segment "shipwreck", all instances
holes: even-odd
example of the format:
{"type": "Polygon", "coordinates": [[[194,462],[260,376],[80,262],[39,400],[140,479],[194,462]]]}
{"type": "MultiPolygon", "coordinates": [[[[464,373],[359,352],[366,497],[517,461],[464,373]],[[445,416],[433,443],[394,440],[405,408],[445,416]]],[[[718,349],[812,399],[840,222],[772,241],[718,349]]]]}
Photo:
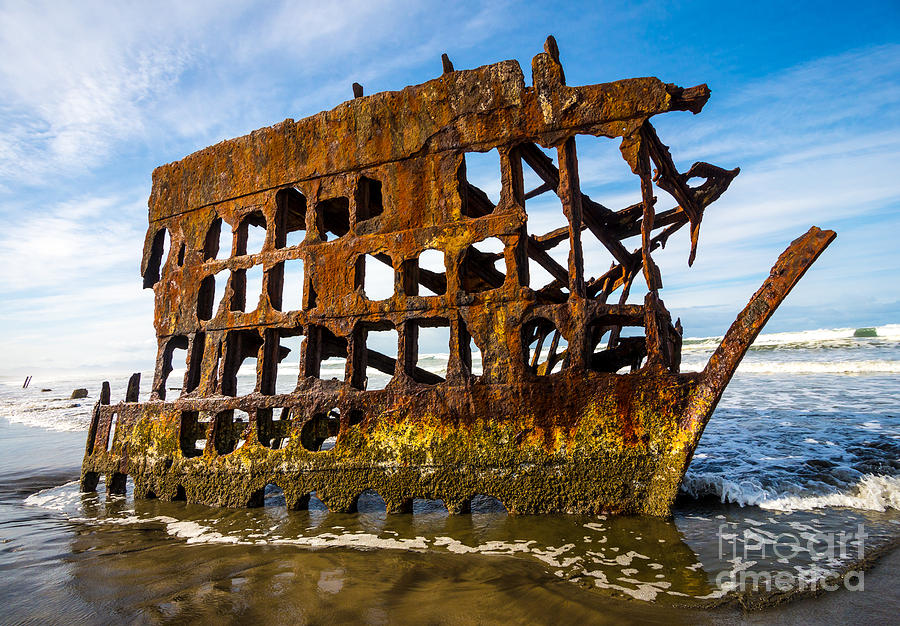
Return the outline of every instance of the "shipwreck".
{"type": "Polygon", "coordinates": [[[207,148],[155,170],[141,270],[145,287],[154,289],[158,351],[150,399],[139,403],[139,376],[133,376],[123,402],[111,403],[108,383],[94,409],[82,467],[81,490],[94,491],[102,474],[109,493],[123,493],[129,476],[136,496],[231,507],[259,506],[268,485],[279,486],[290,509],[306,507],[313,493],[334,512],[353,512],[360,494],[372,488],[384,499],[388,512],[409,511],[414,498],[440,499],[452,513],[465,511],[476,494],[496,497],[512,513],[572,512],[668,515],[702,432],[740,361],[769,317],[836,234],[814,227],[788,246],[701,372],[680,372],[682,331],[659,298],[663,280],[653,254],[685,226],[693,262],[704,213],[739,173],[699,161],[682,173],[650,122],[654,115],[682,111],[698,114],[711,94],[706,85],[683,88],[650,77],[568,87],[553,37],[532,60],[532,85],[514,60],[457,72],[445,54],[442,76],[423,84],[367,96],[354,84],[354,98],[327,112],[278,124],[207,148]],[[641,196],[633,206],[609,208],[580,191],[576,141],[616,141],[641,196]],[[495,201],[467,177],[466,154],[490,152],[497,155],[499,198],[495,201]],[[538,196],[555,198],[566,225],[548,232],[531,232],[527,208],[538,196]],[[448,336],[446,370],[430,371],[421,355],[420,334],[436,327],[448,336]],[[379,265],[391,271],[394,288],[378,298],[367,292],[366,275],[379,265]],[[585,272],[587,242],[601,246],[612,258],[601,272],[585,272]],[[257,364],[254,388],[241,390],[237,372],[245,362],[257,364]],[[367,370],[391,377],[385,388],[373,390],[367,370]],[[370,341],[378,332],[396,338],[391,350],[370,341]],[[628,302],[634,284],[647,289],[642,305],[628,302]],[[286,372],[294,373],[289,390],[277,389],[286,372]],[[546,284],[535,284],[536,267],[551,277],[546,284]],[[437,267],[420,262],[428,253],[440,259],[437,267]],[[182,381],[169,380],[175,368],[185,371],[182,381]],[[265,235],[254,250],[251,230],[265,235]],[[258,288],[250,289],[254,272],[262,277],[258,288]]]}

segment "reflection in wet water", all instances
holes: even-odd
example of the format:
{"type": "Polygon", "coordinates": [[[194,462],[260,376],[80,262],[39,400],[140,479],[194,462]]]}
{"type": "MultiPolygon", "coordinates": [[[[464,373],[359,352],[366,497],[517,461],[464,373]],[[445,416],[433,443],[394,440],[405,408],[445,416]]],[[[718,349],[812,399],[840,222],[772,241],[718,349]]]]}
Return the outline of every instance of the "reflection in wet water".
{"type": "Polygon", "coordinates": [[[208,544],[186,546],[181,542],[153,540],[142,527],[132,525],[113,529],[93,527],[75,537],[71,558],[72,584],[80,596],[93,605],[116,607],[116,612],[125,617],[139,616],[146,621],[190,621],[203,623],[225,619],[269,623],[537,623],[552,621],[560,615],[579,623],[621,623],[635,620],[647,623],[689,623],[680,612],[662,611],[650,604],[624,603],[585,592],[517,559],[500,559],[479,555],[390,550],[302,550],[281,546],[239,546],[208,544]]]}
{"type": "MultiPolygon", "coordinates": [[[[132,501],[130,487],[125,497],[105,497],[102,489],[96,494],[80,494],[74,483],[33,496],[30,503],[58,510],[85,527],[80,551],[103,550],[110,536],[121,550],[117,537],[127,528],[141,538],[142,549],[165,552],[168,559],[193,561],[202,545],[204,554],[258,571],[264,582],[242,573],[228,588],[231,594],[243,595],[254,585],[298,585],[297,569],[305,571],[302,585],[314,585],[317,594],[343,594],[360,585],[377,570],[401,577],[414,570],[416,580],[401,583],[416,589],[425,583],[419,570],[429,564],[449,568],[436,576],[435,593],[449,594],[443,577],[458,575],[474,557],[482,568],[495,568],[498,577],[508,570],[516,585],[545,584],[551,578],[576,591],[657,602],[656,606],[680,605],[720,599],[729,589],[716,583],[718,577],[747,569],[788,571],[796,576],[833,574],[858,555],[851,554],[843,561],[801,550],[785,561],[770,551],[750,561],[739,554],[748,545],[758,547],[765,539],[794,532],[799,537],[844,530],[864,522],[869,547],[890,541],[897,533],[897,514],[848,511],[776,513],[759,509],[697,504],[668,520],[645,517],[589,516],[511,516],[488,498],[474,500],[472,514],[449,515],[440,501],[413,501],[413,513],[386,515],[384,502],[374,490],[362,493],[356,514],[333,514],[314,496],[308,510],[288,511],[278,487],[267,487],[264,507],[253,509],[215,509],[177,502],[132,501]],[[272,549],[287,563],[297,563],[294,569],[283,571],[258,565],[261,553],[267,564],[272,549]],[[523,579],[522,568],[532,572],[523,579]]],[[[119,567],[144,567],[140,557],[124,555],[119,567]]],[[[199,583],[193,603],[217,592],[199,583]]],[[[494,578],[480,581],[496,594],[494,578]]]]}

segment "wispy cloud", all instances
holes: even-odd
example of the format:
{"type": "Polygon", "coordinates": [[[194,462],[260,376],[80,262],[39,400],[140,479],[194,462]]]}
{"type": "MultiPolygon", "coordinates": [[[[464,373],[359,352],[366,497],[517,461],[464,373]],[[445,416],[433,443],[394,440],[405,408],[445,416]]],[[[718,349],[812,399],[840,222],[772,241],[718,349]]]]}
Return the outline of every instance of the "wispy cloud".
{"type": "MultiPolygon", "coordinates": [[[[173,2],[148,4],[54,3],[0,4],[0,231],[0,348],[7,357],[3,369],[64,363],[124,366],[153,359],[152,292],[140,289],[138,268],[145,229],[150,168],[215,142],[291,117],[300,118],[349,99],[352,81],[364,83],[367,93],[399,88],[440,74],[440,52],[491,62],[511,56],[517,38],[528,37],[527,55],[537,52],[543,36],[578,19],[577,11],[545,11],[546,20],[526,24],[537,9],[516,2],[431,4],[408,0],[334,3],[314,2],[173,2]]],[[[663,296],[675,313],[706,325],[691,333],[720,332],[753,291],[784,246],[813,223],[838,228],[840,237],[798,288],[785,309],[784,323],[799,324],[813,310],[866,312],[862,300],[890,308],[883,281],[900,271],[893,235],[900,226],[900,178],[893,172],[900,156],[900,45],[865,48],[812,60],[727,91],[713,85],[713,98],[699,117],[677,112],[656,118],[657,128],[682,170],[698,159],[743,170],[727,194],[707,211],[696,265],[688,270],[686,232],[658,254],[666,285],[663,296]]],[[[612,142],[604,146],[579,143],[581,179],[587,192],[613,209],[639,200],[639,190],[612,142]]],[[[596,244],[585,251],[593,274],[607,269],[610,256],[596,244]]],[[[648,11],[664,22],[659,6],[628,15],[618,11],[613,22],[623,32],[648,11]]],[[[536,211],[529,225],[536,229],[557,227],[559,215],[536,211]]],[[[599,45],[588,38],[563,42],[567,50],[599,45]]],[[[590,69],[590,77],[619,78],[590,69]]]]}
{"type": "Polygon", "coordinates": [[[895,129],[900,121],[900,45],[894,44],[861,49],[816,59],[745,84],[731,92],[720,91],[712,84],[712,97],[702,113],[691,122],[681,119],[659,120],[669,138],[677,137],[680,159],[713,158],[736,158],[742,160],[774,156],[781,151],[793,152],[808,144],[823,145],[857,135],[876,134],[884,130],[895,129]]]}
{"type": "Polygon", "coordinates": [[[133,152],[135,146],[180,146],[186,142],[192,149],[282,119],[285,100],[292,102],[296,118],[349,98],[352,81],[383,83],[385,77],[432,57],[437,68],[441,42],[453,41],[457,46],[469,46],[489,36],[503,22],[495,16],[508,8],[501,2],[484,9],[465,4],[444,7],[439,13],[422,3],[397,0],[375,3],[356,0],[342,3],[282,2],[268,5],[264,11],[252,3],[198,2],[194,3],[114,4],[88,2],[73,4],[44,3],[8,4],[0,9],[0,58],[16,60],[0,64],[0,185],[39,184],[49,175],[74,175],[105,163],[118,152],[133,152]]]}
{"type": "MultiPolygon", "coordinates": [[[[50,173],[78,172],[102,162],[118,142],[139,137],[145,127],[145,106],[171,87],[190,60],[190,53],[160,21],[149,19],[151,8],[131,10],[125,5],[31,3],[5,5],[0,11],[0,56],[8,60],[0,65],[0,122],[0,179],[33,182],[50,173]]],[[[166,14],[173,23],[185,12],[174,9],[166,14]]]]}
{"type": "MultiPolygon", "coordinates": [[[[701,116],[671,114],[654,118],[654,123],[683,171],[695,160],[706,160],[724,167],[740,166],[742,170],[725,195],[708,209],[702,225],[698,258],[692,269],[687,268],[688,243],[686,230],[671,240],[666,250],[657,254],[666,287],[662,294],[669,306],[690,319],[690,309],[721,307],[723,313],[709,333],[721,332],[767,274],[774,260],[789,242],[812,225],[836,229],[840,235],[786,303],[785,310],[817,304],[823,315],[830,309],[855,312],[860,324],[865,322],[867,304],[888,288],[884,274],[900,272],[894,234],[900,219],[900,182],[895,165],[900,159],[900,46],[882,46],[819,59],[751,83],[732,93],[715,93],[701,116]]],[[[608,174],[616,168],[614,154],[608,146],[589,153],[580,161],[583,187],[613,208],[624,206],[639,198],[636,180],[629,187],[614,183],[608,174]]],[[[590,245],[585,257],[609,258],[599,245],[590,245]]],[[[659,189],[660,210],[677,204],[659,189]]],[[[802,316],[784,315],[785,322],[802,323],[802,316]]],[[[807,324],[828,324],[809,318],[807,324]]]]}
{"type": "Polygon", "coordinates": [[[0,314],[0,348],[6,357],[3,369],[68,364],[112,365],[154,356],[152,316],[152,291],[141,290],[138,269],[146,225],[146,203],[150,168],[216,141],[291,117],[300,118],[350,98],[352,81],[364,82],[368,93],[407,85],[404,72],[427,63],[438,76],[443,44],[464,50],[509,27],[501,15],[511,9],[504,1],[482,7],[470,2],[448,5],[437,11],[425,3],[401,0],[374,3],[354,0],[336,4],[282,1],[262,6],[248,2],[169,2],[149,4],[82,2],[75,4],[41,2],[0,5],[0,199],[0,296],[5,302],[0,314]]]}
{"type": "Polygon", "coordinates": [[[110,276],[120,276],[124,271],[137,276],[144,236],[144,227],[135,221],[116,219],[123,214],[141,215],[146,213],[141,201],[116,197],[84,197],[49,206],[20,205],[15,211],[19,216],[0,232],[0,265],[4,270],[0,275],[0,292],[8,301],[32,290],[45,294],[81,288],[86,283],[106,282],[110,276]]]}
{"type": "Polygon", "coordinates": [[[0,233],[0,297],[4,304],[0,312],[0,350],[5,355],[2,370],[35,366],[63,369],[91,361],[99,366],[106,362],[107,367],[140,358],[134,343],[141,344],[143,353],[152,360],[155,349],[142,345],[153,338],[153,296],[151,291],[142,291],[139,276],[139,266],[145,227],[136,220],[122,220],[121,215],[145,215],[144,202],[131,196],[82,197],[47,206],[16,206],[16,220],[9,220],[0,233]]]}

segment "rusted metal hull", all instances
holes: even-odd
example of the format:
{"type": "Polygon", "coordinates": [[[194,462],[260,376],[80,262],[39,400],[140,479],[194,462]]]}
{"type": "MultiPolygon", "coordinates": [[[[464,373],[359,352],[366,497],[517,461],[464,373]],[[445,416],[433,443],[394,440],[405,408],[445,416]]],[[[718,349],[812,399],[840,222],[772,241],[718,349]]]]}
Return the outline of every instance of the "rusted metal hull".
{"type": "Polygon", "coordinates": [[[103,474],[110,492],[124,491],[127,476],[133,477],[136,497],[179,499],[219,506],[260,505],[267,484],[280,486],[290,507],[303,507],[313,492],[334,511],[351,511],[363,490],[376,489],[392,512],[408,510],[414,498],[442,499],[451,511],[464,511],[475,494],[495,496],[513,513],[614,511],[667,516],[705,424],[741,358],[769,316],[835,234],[814,229],[789,247],[702,374],[680,374],[681,329],[659,299],[663,281],[652,256],[678,229],[689,225],[693,261],[703,214],[739,172],[700,162],[680,173],[648,120],[658,113],[701,110],[710,93],[705,85],[685,89],[648,77],[580,87],[567,87],[553,38],[533,60],[531,87],[514,60],[459,72],[444,58],[444,75],[425,84],[367,97],[354,85],[355,100],[303,120],[291,120],[208,148],[155,171],[141,272],[146,286],[154,289],[158,352],[150,402],[137,403],[139,380],[131,379],[125,403],[110,404],[108,385],[95,409],[82,470],[82,489],[93,490],[103,474]],[[641,202],[615,211],[586,196],[580,185],[575,138],[620,141],[619,152],[639,183],[641,202]],[[497,203],[469,180],[466,155],[496,149],[497,203]],[[428,371],[419,358],[421,332],[431,327],[446,330],[447,372],[428,371]],[[529,203],[544,193],[554,199],[561,226],[547,233],[529,233],[529,203]],[[389,266],[394,290],[377,299],[368,288],[366,262],[389,266]],[[238,396],[237,372],[245,359],[257,360],[254,391],[238,396]],[[275,393],[279,368],[290,360],[300,369],[290,393],[275,393]],[[290,302],[285,294],[290,264],[302,264],[302,294],[290,302]],[[167,398],[168,379],[182,352],[185,371],[178,399],[167,398]],[[375,349],[368,339],[379,332],[396,332],[393,355],[375,349]],[[367,371],[373,368],[391,377],[385,390],[368,389],[367,371]],[[330,358],[344,359],[342,378],[326,379],[321,366],[330,358]],[[626,304],[636,279],[648,286],[643,305],[626,304]],[[660,189],[674,199],[676,206],[657,212],[660,189]],[[249,273],[261,272],[259,292],[249,292],[249,273]],[[250,250],[250,229],[262,231],[263,243],[250,250]],[[439,268],[421,265],[428,252],[439,254],[439,268]],[[482,352],[483,373],[473,369],[473,350],[482,352]],[[284,342],[299,336],[303,344],[293,352],[284,342]],[[643,330],[641,337],[623,336],[626,326],[643,330]],[[529,191],[525,172],[541,182],[529,191]],[[586,259],[588,236],[598,244],[586,259]],[[624,247],[633,237],[641,241],[635,250],[624,247]]]}
{"type": "Polygon", "coordinates": [[[490,494],[515,513],[586,513],[613,512],[667,516],[701,433],[742,356],[784,297],[834,237],[834,232],[813,229],[792,244],[773,269],[770,277],[742,313],[703,373],[675,374],[654,365],[626,375],[569,371],[514,385],[473,383],[461,389],[438,384],[409,393],[408,389],[345,393],[340,384],[321,381],[300,393],[273,396],[258,394],[237,398],[210,398],[97,406],[83,469],[83,486],[93,488],[102,473],[113,490],[124,490],[124,476],[134,476],[135,495],[235,507],[259,505],[266,484],[282,487],[289,508],[304,508],[313,492],[333,511],[353,511],[359,494],[372,488],[382,496],[389,512],[409,511],[414,498],[442,499],[451,512],[464,512],[474,494],[490,494]],[[256,417],[245,424],[207,424],[201,432],[210,442],[200,456],[187,456],[181,432],[198,426],[184,421],[186,413],[219,415],[239,408],[256,417]],[[324,434],[339,433],[339,446],[325,451],[308,451],[303,431],[305,416],[332,406],[340,408],[341,418],[324,434]],[[217,453],[217,438],[230,448],[237,439],[244,443],[231,453],[217,453]],[[351,416],[361,409],[372,417],[351,425],[351,416]],[[113,414],[119,426],[107,451],[113,414]],[[271,449],[274,437],[288,440],[283,448],[271,449]],[[286,421],[277,420],[285,409],[290,410],[286,421]]]}
{"type": "MultiPolygon", "coordinates": [[[[219,456],[211,445],[201,457],[185,458],[177,442],[184,410],[205,410],[215,413],[238,407],[287,407],[304,416],[312,409],[299,397],[293,396],[116,405],[100,409],[100,422],[117,411],[121,438],[110,453],[89,456],[84,471],[134,476],[136,496],[175,499],[181,486],[187,500],[217,506],[245,507],[259,501],[262,489],[271,482],[283,488],[288,506],[301,506],[312,491],[333,511],[352,511],[357,497],[366,489],[375,489],[384,499],[390,512],[407,510],[415,498],[442,499],[450,511],[462,511],[475,493],[496,496],[511,512],[595,512],[603,510],[665,514],[680,477],[671,469],[683,466],[687,440],[679,431],[679,406],[683,407],[697,376],[640,373],[619,377],[595,373],[560,373],[539,384],[507,385],[473,384],[464,394],[433,387],[411,398],[405,392],[375,391],[365,399],[367,412],[376,416],[357,425],[342,424],[340,442],[333,450],[308,452],[300,442],[301,419],[290,422],[294,440],[283,449],[273,450],[259,441],[262,424],[243,425],[245,443],[233,452],[219,456]],[[128,448],[140,450],[137,458],[130,458],[128,448]]],[[[350,395],[335,401],[348,416],[355,399],[350,395]]],[[[96,437],[102,442],[106,433],[100,427],[96,437]]]]}

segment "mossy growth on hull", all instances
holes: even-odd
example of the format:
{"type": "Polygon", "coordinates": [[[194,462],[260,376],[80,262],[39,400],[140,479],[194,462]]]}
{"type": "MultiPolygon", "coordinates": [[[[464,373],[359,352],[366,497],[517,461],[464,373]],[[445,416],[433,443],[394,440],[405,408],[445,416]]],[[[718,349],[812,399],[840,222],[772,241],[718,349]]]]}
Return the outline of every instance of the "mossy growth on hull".
{"type": "Polygon", "coordinates": [[[357,86],[354,99],[310,118],[278,124],[203,150],[155,171],[142,266],[144,285],[154,290],[158,352],[150,400],[138,403],[139,377],[132,377],[124,403],[111,404],[107,386],[94,411],[82,471],[82,489],[93,490],[103,474],[110,492],[123,492],[127,475],[133,478],[136,496],[236,507],[261,505],[266,485],[278,485],[291,508],[306,506],[313,493],[333,511],[353,511],[361,492],[374,488],[392,512],[409,511],[414,498],[441,499],[452,512],[463,512],[477,493],[497,497],[511,513],[543,512],[668,514],[703,428],[744,353],[779,303],[835,235],[815,228],[789,246],[702,373],[680,373],[681,330],[661,301],[662,277],[651,255],[677,231],[688,225],[694,260],[703,213],[739,173],[701,162],[680,173],[650,122],[651,116],[674,111],[700,112],[710,93],[705,85],[685,89],[648,77],[577,87],[567,86],[555,42],[551,37],[533,61],[531,87],[514,60],[458,72],[446,58],[443,76],[423,84],[365,97],[357,86]],[[642,200],[613,211],[581,191],[576,141],[615,142],[642,200]],[[474,153],[491,154],[496,185],[493,197],[472,183],[474,153]],[[531,232],[527,213],[540,196],[542,219],[549,199],[561,226],[548,232],[531,232]],[[447,367],[434,367],[421,337],[442,332],[447,367]],[[238,370],[255,362],[255,388],[239,394],[238,370]],[[391,378],[385,389],[369,388],[372,369],[391,378]],[[643,304],[627,304],[639,285],[647,285],[643,304]],[[381,285],[371,280],[378,265],[391,276],[381,285]],[[278,383],[295,370],[297,384],[283,390],[278,383]],[[184,367],[180,389],[169,376],[184,367]],[[393,337],[387,351],[375,335],[393,337]],[[673,206],[656,210],[667,196],[673,206]]]}

